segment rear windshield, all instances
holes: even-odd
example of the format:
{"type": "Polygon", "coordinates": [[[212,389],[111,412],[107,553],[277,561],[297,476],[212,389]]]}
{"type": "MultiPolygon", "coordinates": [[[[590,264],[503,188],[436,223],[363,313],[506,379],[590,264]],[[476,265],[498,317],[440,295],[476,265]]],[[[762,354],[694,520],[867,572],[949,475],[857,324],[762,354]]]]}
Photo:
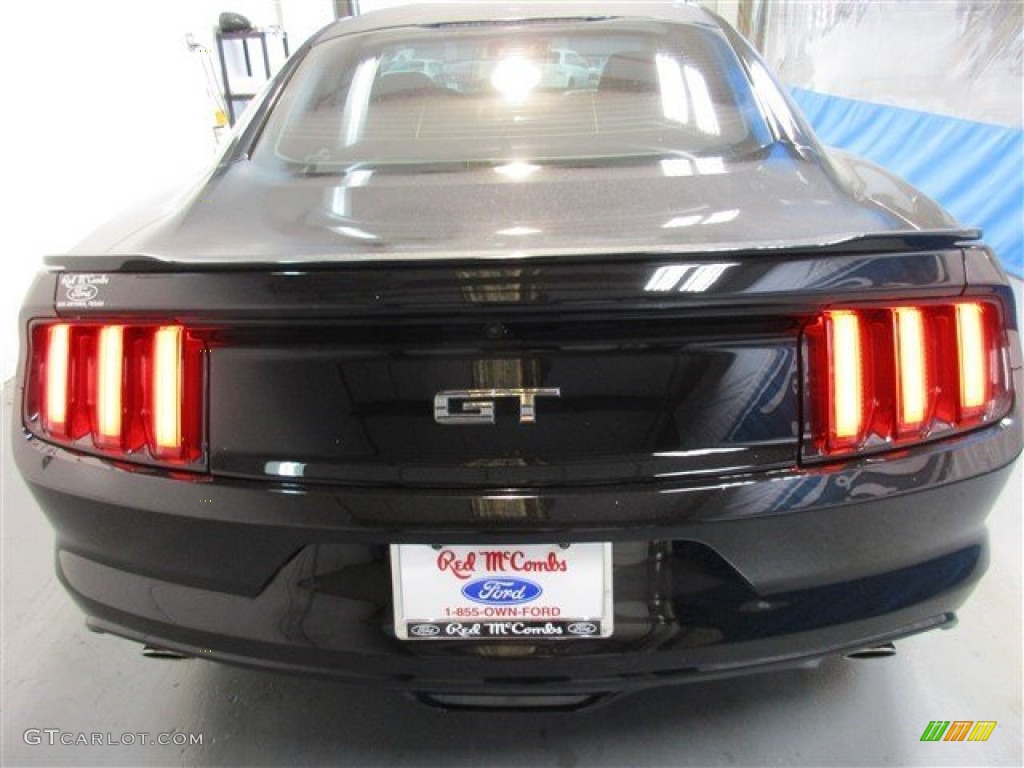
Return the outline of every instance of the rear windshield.
{"type": "Polygon", "coordinates": [[[611,19],[579,23],[541,22],[390,29],[332,39],[315,47],[302,62],[272,114],[254,154],[254,161],[299,172],[322,172],[359,165],[499,162],[513,158],[570,162],[648,156],[745,154],[772,141],[740,63],[725,39],[714,30],[685,25],[611,19]]]}

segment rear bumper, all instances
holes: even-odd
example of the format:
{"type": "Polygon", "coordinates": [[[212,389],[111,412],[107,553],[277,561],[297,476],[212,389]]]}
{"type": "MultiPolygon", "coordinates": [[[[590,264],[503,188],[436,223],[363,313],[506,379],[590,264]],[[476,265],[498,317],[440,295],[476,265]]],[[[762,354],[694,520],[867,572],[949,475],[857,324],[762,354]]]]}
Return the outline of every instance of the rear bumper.
{"type": "Polygon", "coordinates": [[[345,683],[382,685],[393,690],[434,696],[451,695],[537,698],[572,695],[600,698],[662,686],[814,665],[823,659],[893,641],[933,629],[953,627],[957,620],[953,609],[964,601],[987,566],[987,547],[976,547],[875,581],[829,589],[811,599],[833,606],[803,628],[786,626],[788,620],[760,622],[761,631],[748,626],[745,640],[727,639],[717,627],[697,626],[691,618],[655,628],[641,642],[595,641],[555,641],[560,646],[538,644],[535,653],[517,657],[481,656],[478,648],[461,642],[417,644],[414,651],[378,628],[391,620],[374,611],[354,611],[339,601],[321,600],[316,608],[303,608],[301,629],[280,606],[287,578],[255,602],[239,604],[240,598],[175,592],[174,585],[131,577],[67,554],[60,556],[61,579],[89,615],[89,628],[199,658],[276,671],[329,677],[345,683]],[[102,603],[86,598],[82,591],[101,586],[105,590],[120,581],[137,596],[159,594],[158,601],[117,601],[133,613],[111,607],[107,592],[102,603]],[[170,616],[141,617],[189,599],[190,622],[205,624],[205,630],[166,622],[170,616]],[[864,591],[876,597],[893,601],[867,608],[864,591]],[[894,594],[903,582],[917,582],[902,599],[894,594]],[[922,590],[923,582],[934,578],[941,582],[922,590]],[[192,611],[201,612],[207,620],[197,622],[192,611]]]}
{"type": "Polygon", "coordinates": [[[894,455],[826,468],[741,474],[709,484],[652,485],[515,494],[391,491],[175,477],[116,466],[19,436],[14,443],[18,466],[57,531],[57,573],[97,629],[194,655],[273,669],[308,672],[432,694],[542,695],[575,693],[599,695],[676,682],[800,664],[949,624],[987,565],[985,518],[1022,443],[1018,412],[984,430],[894,455]],[[536,642],[508,647],[465,642],[403,643],[393,634],[388,549],[389,543],[502,543],[549,541],[613,541],[616,632],[610,639],[536,642]]]}

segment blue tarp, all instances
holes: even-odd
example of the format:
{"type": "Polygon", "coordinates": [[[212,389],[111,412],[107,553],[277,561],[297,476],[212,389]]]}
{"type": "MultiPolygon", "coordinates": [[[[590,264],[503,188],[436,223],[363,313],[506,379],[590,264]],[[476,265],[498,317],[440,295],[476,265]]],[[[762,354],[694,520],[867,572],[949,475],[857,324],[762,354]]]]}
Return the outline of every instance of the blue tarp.
{"type": "Polygon", "coordinates": [[[940,203],[964,225],[983,229],[986,241],[997,253],[1008,272],[1024,277],[1024,133],[1021,129],[974,122],[941,115],[843,98],[792,87],[791,93],[822,142],[867,158],[896,173],[940,203]]]}

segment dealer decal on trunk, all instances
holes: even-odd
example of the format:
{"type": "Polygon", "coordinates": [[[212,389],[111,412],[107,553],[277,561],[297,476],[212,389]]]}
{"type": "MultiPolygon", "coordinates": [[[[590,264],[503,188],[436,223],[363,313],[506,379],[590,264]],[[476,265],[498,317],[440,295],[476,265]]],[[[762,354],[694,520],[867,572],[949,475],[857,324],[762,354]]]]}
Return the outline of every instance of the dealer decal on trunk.
{"type": "Polygon", "coordinates": [[[103,290],[109,283],[109,276],[104,274],[65,274],[60,276],[56,299],[56,305],[57,309],[72,308],[101,308],[105,306],[105,301],[102,295],[103,290]]]}

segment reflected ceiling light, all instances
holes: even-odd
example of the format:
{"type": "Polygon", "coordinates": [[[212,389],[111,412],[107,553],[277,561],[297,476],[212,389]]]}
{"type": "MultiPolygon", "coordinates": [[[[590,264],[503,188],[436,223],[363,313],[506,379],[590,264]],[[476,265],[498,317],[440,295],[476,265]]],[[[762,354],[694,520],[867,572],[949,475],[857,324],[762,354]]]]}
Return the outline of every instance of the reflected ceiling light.
{"type": "Polygon", "coordinates": [[[495,67],[491,77],[491,82],[495,89],[502,93],[508,101],[516,103],[524,101],[540,82],[542,77],[542,72],[540,68],[526,57],[517,55],[500,60],[495,67]]]}
{"type": "Polygon", "coordinates": [[[676,217],[671,219],[661,226],[664,228],[675,228],[692,226],[702,221],[703,217],[699,215],[690,215],[686,216],[676,217]]]}
{"type": "Polygon", "coordinates": [[[694,67],[686,66],[684,70],[685,79],[694,104],[697,128],[704,133],[712,135],[720,135],[721,131],[704,75],[694,67]]]}
{"type": "Polygon", "coordinates": [[[669,177],[675,177],[692,176],[695,172],[695,167],[693,161],[688,158],[665,158],[660,161],[663,174],[669,177]]]}
{"type": "Polygon", "coordinates": [[[660,163],[663,174],[668,177],[684,177],[696,175],[718,175],[726,172],[724,162],[721,157],[696,157],[692,158],[678,157],[661,159],[660,163]]]}
{"type": "Polygon", "coordinates": [[[671,265],[669,266],[659,267],[653,274],[644,289],[646,292],[667,292],[672,290],[695,265],[671,265]]]}
{"type": "Polygon", "coordinates": [[[698,265],[690,264],[683,264],[663,266],[655,270],[644,289],[648,292],[669,292],[675,290],[692,293],[704,292],[714,285],[729,268],[733,267],[736,263],[715,263],[698,265]]]}
{"type": "Polygon", "coordinates": [[[364,60],[359,64],[353,77],[344,109],[345,121],[345,146],[350,147],[357,143],[362,136],[369,104],[370,95],[379,63],[375,58],[364,60]]]}
{"type": "Polygon", "coordinates": [[[656,452],[652,454],[654,457],[669,458],[687,458],[736,452],[746,450],[741,447],[730,447],[728,448],[714,448],[676,451],[656,452]]]}
{"type": "Polygon", "coordinates": [[[373,175],[373,169],[359,169],[350,171],[345,175],[343,185],[349,188],[363,187],[367,184],[373,175]]]}
{"type": "Polygon", "coordinates": [[[524,161],[517,160],[495,167],[495,172],[515,181],[520,181],[527,178],[540,169],[540,166],[534,165],[524,161]]]}
{"type": "Polygon", "coordinates": [[[778,119],[784,132],[789,135],[796,133],[796,125],[792,117],[792,112],[784,96],[768,70],[759,62],[754,61],[751,65],[750,73],[754,85],[753,92],[756,98],[763,99],[764,105],[764,112],[772,115],[778,119]]]}
{"type": "Polygon", "coordinates": [[[340,235],[356,239],[367,240],[378,240],[377,236],[364,230],[355,227],[347,226],[337,226],[335,227],[330,227],[331,230],[340,235]]]}
{"type": "Polygon", "coordinates": [[[707,215],[690,215],[675,217],[663,224],[661,228],[676,228],[692,226],[699,224],[703,225],[718,224],[729,222],[737,218],[739,214],[739,209],[730,209],[726,210],[718,211],[707,215]]]}
{"type": "Polygon", "coordinates": [[[348,188],[344,186],[333,187],[329,191],[330,197],[329,210],[338,217],[348,217],[350,213],[349,208],[348,188]]]}
{"type": "Polygon", "coordinates": [[[705,224],[716,224],[729,222],[737,218],[739,214],[739,209],[729,209],[727,210],[718,211],[706,217],[704,221],[705,224]]]}
{"type": "Polygon", "coordinates": [[[329,189],[330,199],[329,207],[331,212],[340,217],[346,217],[350,215],[350,200],[347,190],[365,186],[369,181],[373,174],[372,170],[361,169],[348,172],[340,185],[329,189]]]}
{"type": "Polygon", "coordinates": [[[721,263],[719,264],[701,265],[695,270],[679,288],[680,292],[700,293],[705,292],[713,286],[720,278],[725,271],[735,264],[721,263]]]}
{"type": "Polygon", "coordinates": [[[495,234],[515,237],[518,236],[526,236],[535,234],[539,234],[542,230],[535,228],[518,226],[499,230],[495,234]]]}
{"type": "Polygon", "coordinates": [[[657,54],[655,60],[660,86],[663,113],[665,118],[681,123],[687,123],[689,115],[689,110],[685,85],[681,68],[677,59],[664,54],[657,54]]]}
{"type": "Polygon", "coordinates": [[[720,157],[703,157],[694,159],[698,175],[715,175],[725,173],[724,160],[720,157]]]}
{"type": "Polygon", "coordinates": [[[303,477],[305,472],[306,464],[298,462],[276,461],[265,462],[265,473],[267,474],[285,477],[303,477]]]}

